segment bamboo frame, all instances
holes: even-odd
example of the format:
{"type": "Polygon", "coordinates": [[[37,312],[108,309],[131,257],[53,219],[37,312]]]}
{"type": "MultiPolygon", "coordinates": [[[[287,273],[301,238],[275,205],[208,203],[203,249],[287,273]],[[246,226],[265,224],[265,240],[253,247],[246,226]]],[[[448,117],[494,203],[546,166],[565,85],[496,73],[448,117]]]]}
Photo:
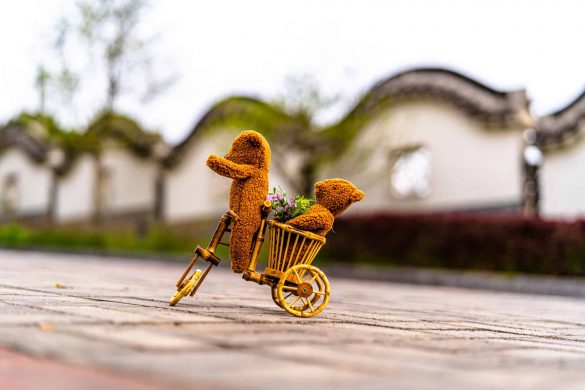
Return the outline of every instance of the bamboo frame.
{"type": "MultiPolygon", "coordinates": [[[[254,235],[253,245],[250,252],[249,265],[242,277],[246,280],[271,286],[273,299],[276,304],[291,314],[300,317],[310,317],[318,314],[324,309],[328,302],[330,293],[329,283],[324,273],[316,267],[311,265],[321,248],[326,242],[325,238],[311,232],[303,231],[279,222],[267,220],[272,204],[267,200],[261,207],[262,222],[259,229],[254,235]],[[266,228],[269,229],[269,245],[267,265],[263,274],[256,271],[259,254],[264,241],[266,228]],[[295,295],[290,303],[286,300],[295,295]],[[295,305],[300,299],[301,305],[295,305]]],[[[228,211],[223,215],[213,236],[207,248],[197,247],[196,253],[177,282],[177,292],[171,301],[171,305],[175,304],[182,298],[188,295],[193,296],[211,269],[222,261],[214,253],[224,234],[231,231],[229,226],[239,218],[234,212],[228,211]],[[205,271],[197,270],[187,278],[194,265],[200,257],[209,263],[205,271]]]]}
{"type": "Polygon", "coordinates": [[[221,260],[214,254],[217,247],[220,243],[225,232],[231,232],[230,227],[232,221],[237,221],[238,215],[230,209],[222,216],[207,248],[203,248],[199,246],[195,249],[196,254],[191,260],[176,283],[177,291],[169,302],[171,306],[176,305],[181,299],[187,295],[193,296],[201,285],[213,266],[217,266],[221,260]],[[187,276],[194,266],[199,258],[201,258],[209,263],[203,274],[198,268],[188,279],[187,276]]]}

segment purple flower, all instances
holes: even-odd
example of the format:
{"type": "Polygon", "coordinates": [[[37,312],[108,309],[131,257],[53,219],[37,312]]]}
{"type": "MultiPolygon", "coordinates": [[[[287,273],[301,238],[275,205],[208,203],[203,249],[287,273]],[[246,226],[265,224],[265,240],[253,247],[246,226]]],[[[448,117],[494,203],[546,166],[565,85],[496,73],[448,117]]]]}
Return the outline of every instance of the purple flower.
{"type": "Polygon", "coordinates": [[[277,201],[278,199],[279,201],[283,199],[283,198],[282,194],[278,193],[280,194],[276,194],[277,201]]]}
{"type": "Polygon", "coordinates": [[[288,202],[289,207],[293,207],[294,205],[294,198],[290,198],[289,203],[288,202]]]}

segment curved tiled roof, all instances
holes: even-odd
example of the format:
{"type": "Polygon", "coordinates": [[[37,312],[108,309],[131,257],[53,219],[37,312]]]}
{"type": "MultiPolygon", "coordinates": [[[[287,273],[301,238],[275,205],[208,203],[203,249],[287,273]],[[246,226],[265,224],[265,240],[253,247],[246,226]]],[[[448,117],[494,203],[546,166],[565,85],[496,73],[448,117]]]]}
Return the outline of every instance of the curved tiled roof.
{"type": "Polygon", "coordinates": [[[544,149],[552,148],[564,145],[571,141],[576,139],[582,129],[585,129],[585,88],[582,93],[568,105],[564,108],[558,111],[540,118],[537,122],[535,127],[538,137],[538,142],[544,149]]]}
{"type": "MultiPolygon", "coordinates": [[[[469,116],[489,125],[513,126],[528,127],[534,125],[529,112],[529,101],[524,90],[510,91],[498,91],[459,73],[450,70],[438,68],[418,68],[401,72],[377,83],[363,96],[353,109],[346,114],[339,122],[327,128],[327,130],[335,131],[345,127],[350,129],[348,134],[359,130],[364,118],[370,117],[386,103],[415,98],[429,98],[447,102],[455,106],[469,116]]],[[[294,130],[294,120],[279,112],[269,103],[254,98],[236,96],[221,101],[208,110],[183,141],[176,145],[165,162],[170,167],[180,160],[187,146],[200,130],[231,115],[237,115],[247,118],[250,122],[242,121],[244,127],[270,128],[262,125],[262,121],[253,116],[257,113],[275,118],[294,130]]]]}
{"type": "Polygon", "coordinates": [[[89,126],[84,136],[91,142],[95,143],[97,148],[101,140],[105,138],[111,138],[116,139],[127,145],[133,152],[141,156],[150,156],[157,144],[162,142],[161,136],[157,133],[151,133],[146,131],[133,119],[120,114],[109,112],[104,112],[97,117],[89,126]]]}
{"type": "Polygon", "coordinates": [[[11,147],[17,147],[21,149],[34,161],[40,164],[46,161],[49,148],[46,143],[33,137],[25,130],[21,124],[14,122],[10,122],[0,130],[0,151],[3,151],[11,147]]]}
{"type": "Polygon", "coordinates": [[[61,129],[52,118],[38,114],[28,114],[24,113],[0,128],[0,152],[13,147],[21,148],[35,163],[46,163],[51,148],[59,148],[64,154],[64,158],[60,166],[55,168],[58,174],[64,175],[74,166],[79,156],[85,153],[99,153],[103,139],[110,138],[118,140],[132,152],[140,156],[150,157],[157,154],[159,148],[163,142],[159,134],[144,131],[137,122],[125,116],[112,113],[103,113],[96,118],[84,133],[79,133],[61,129]]]}
{"type": "Polygon", "coordinates": [[[236,122],[247,129],[255,128],[260,129],[267,129],[271,128],[271,124],[277,121],[282,124],[289,122],[290,126],[294,126],[294,119],[277,109],[271,104],[252,97],[242,96],[233,96],[220,101],[212,106],[194,126],[185,139],[174,146],[171,152],[163,162],[167,166],[173,166],[179,163],[183,156],[188,146],[198,134],[218,123],[236,122]]]}
{"type": "Polygon", "coordinates": [[[454,105],[468,115],[487,124],[529,126],[533,124],[529,112],[529,102],[525,90],[509,91],[497,91],[475,80],[454,71],[440,68],[416,68],[399,73],[375,84],[365,95],[348,116],[355,112],[369,111],[375,106],[385,101],[390,100],[394,101],[402,99],[427,97],[448,102],[454,105]]]}

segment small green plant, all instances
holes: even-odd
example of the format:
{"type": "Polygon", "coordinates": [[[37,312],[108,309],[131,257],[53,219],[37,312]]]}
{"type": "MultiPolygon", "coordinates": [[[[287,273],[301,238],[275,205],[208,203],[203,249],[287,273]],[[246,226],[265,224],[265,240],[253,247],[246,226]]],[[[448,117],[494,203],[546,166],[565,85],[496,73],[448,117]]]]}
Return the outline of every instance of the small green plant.
{"type": "Polygon", "coordinates": [[[0,227],[0,245],[5,245],[11,247],[21,247],[26,245],[29,241],[31,237],[32,233],[30,230],[22,226],[15,224],[8,224],[0,227]]]}
{"type": "Polygon", "coordinates": [[[266,199],[272,202],[272,208],[274,212],[274,219],[283,223],[289,220],[305,213],[309,207],[315,204],[315,200],[296,194],[294,197],[288,197],[286,192],[285,192],[279,187],[274,187],[272,192],[270,192],[266,199]]]}

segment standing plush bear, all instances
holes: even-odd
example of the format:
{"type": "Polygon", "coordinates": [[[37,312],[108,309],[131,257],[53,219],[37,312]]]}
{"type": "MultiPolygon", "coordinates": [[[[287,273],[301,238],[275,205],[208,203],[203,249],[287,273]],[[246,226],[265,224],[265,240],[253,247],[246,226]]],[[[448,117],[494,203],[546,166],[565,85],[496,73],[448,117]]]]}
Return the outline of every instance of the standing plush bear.
{"type": "Polygon", "coordinates": [[[365,197],[365,193],[348,181],[343,179],[326,179],[315,184],[315,196],[317,203],[309,208],[305,213],[286,222],[288,224],[298,229],[312,232],[323,237],[332,229],[335,217],[339,215],[354,203],[360,201],[365,197]]]}
{"type": "Polygon", "coordinates": [[[237,214],[239,218],[233,223],[230,241],[230,251],[231,267],[234,272],[241,273],[248,267],[250,253],[254,234],[259,228],[261,224],[261,214],[260,209],[268,191],[268,175],[271,155],[269,146],[265,138],[256,131],[248,130],[240,133],[234,140],[228,152],[224,158],[214,155],[209,156],[206,163],[208,167],[220,175],[233,179],[230,190],[229,206],[231,210],[237,214]]]}

